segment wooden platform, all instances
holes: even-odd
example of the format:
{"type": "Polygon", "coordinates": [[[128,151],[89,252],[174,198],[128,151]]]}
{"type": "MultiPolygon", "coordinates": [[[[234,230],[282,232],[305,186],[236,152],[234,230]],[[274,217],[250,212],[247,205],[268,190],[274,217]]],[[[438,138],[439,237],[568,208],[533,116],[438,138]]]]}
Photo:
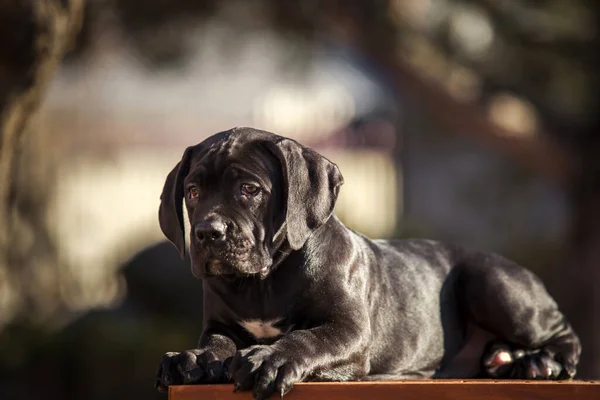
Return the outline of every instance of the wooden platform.
{"type": "MultiPolygon", "coordinates": [[[[491,400],[510,399],[589,400],[600,400],[600,382],[596,381],[545,382],[531,381],[460,380],[414,380],[412,381],[326,383],[299,383],[285,396],[285,400],[299,400],[304,399],[315,400],[346,399],[391,400],[461,400],[480,399],[491,400]]],[[[189,386],[169,386],[169,400],[249,400],[253,397],[250,392],[241,392],[233,393],[233,385],[193,385],[189,386]]],[[[278,400],[279,396],[275,395],[270,398],[278,400]]]]}

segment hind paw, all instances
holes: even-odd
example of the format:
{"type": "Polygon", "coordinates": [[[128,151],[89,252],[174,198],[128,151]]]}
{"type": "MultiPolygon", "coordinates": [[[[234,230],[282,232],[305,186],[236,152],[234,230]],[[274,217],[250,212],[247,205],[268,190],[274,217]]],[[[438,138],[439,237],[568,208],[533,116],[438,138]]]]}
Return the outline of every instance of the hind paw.
{"type": "Polygon", "coordinates": [[[512,349],[506,344],[494,345],[483,359],[483,365],[488,375],[493,378],[517,379],[540,380],[552,380],[571,379],[575,374],[575,367],[561,363],[548,353],[543,350],[537,350],[531,351],[519,349],[512,349]]]}

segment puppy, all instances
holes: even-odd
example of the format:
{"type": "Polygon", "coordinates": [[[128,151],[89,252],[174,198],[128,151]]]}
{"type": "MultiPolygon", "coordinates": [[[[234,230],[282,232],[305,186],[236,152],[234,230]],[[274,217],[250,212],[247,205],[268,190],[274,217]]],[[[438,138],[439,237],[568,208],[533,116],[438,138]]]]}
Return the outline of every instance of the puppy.
{"type": "Polygon", "coordinates": [[[164,391],[168,385],[233,382],[235,390],[251,390],[258,400],[276,393],[283,396],[299,381],[396,380],[418,378],[465,378],[566,379],[574,377],[581,350],[579,339],[538,278],[528,270],[500,256],[428,240],[374,241],[344,226],[333,212],[343,178],[337,166],[316,152],[292,140],[253,128],[237,128],[217,134],[188,149],[167,177],[161,197],[159,214],[160,228],[181,254],[185,255],[183,203],[187,209],[190,225],[190,253],[192,274],[204,282],[204,327],[197,349],[164,355],[157,374],[157,388],[164,391]]]}

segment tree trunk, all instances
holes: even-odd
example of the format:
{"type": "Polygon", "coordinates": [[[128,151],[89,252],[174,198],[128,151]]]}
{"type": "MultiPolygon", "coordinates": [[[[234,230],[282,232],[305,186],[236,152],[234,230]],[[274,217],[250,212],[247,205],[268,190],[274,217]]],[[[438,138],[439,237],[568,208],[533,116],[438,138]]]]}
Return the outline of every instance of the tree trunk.
{"type": "Polygon", "coordinates": [[[9,321],[18,310],[26,315],[36,311],[34,307],[48,305],[41,295],[42,290],[30,278],[38,275],[35,266],[45,259],[54,258],[54,251],[45,229],[45,212],[50,195],[35,171],[44,171],[44,151],[39,152],[43,157],[33,158],[31,145],[36,143],[31,124],[53,74],[80,28],[83,14],[83,0],[3,0],[0,5],[0,295],[0,327],[9,321]]]}

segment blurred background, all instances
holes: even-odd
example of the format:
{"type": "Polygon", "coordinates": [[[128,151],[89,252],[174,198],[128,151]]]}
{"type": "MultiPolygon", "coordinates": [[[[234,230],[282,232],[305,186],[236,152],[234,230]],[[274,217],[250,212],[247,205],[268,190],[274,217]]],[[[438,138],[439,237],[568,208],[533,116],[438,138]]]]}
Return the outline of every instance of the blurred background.
{"type": "Polygon", "coordinates": [[[428,237],[501,253],[539,273],[583,340],[583,355],[578,378],[600,379],[600,213],[600,137],[598,133],[598,45],[600,2],[577,0],[49,0],[5,0],[0,7],[0,399],[86,399],[167,398],[153,391],[155,367],[164,352],[194,348],[201,331],[201,286],[158,228],[157,209],[164,179],[186,148],[221,130],[244,124],[289,136],[320,151],[339,165],[346,180],[335,211],[346,224],[375,238],[428,237]]]}

